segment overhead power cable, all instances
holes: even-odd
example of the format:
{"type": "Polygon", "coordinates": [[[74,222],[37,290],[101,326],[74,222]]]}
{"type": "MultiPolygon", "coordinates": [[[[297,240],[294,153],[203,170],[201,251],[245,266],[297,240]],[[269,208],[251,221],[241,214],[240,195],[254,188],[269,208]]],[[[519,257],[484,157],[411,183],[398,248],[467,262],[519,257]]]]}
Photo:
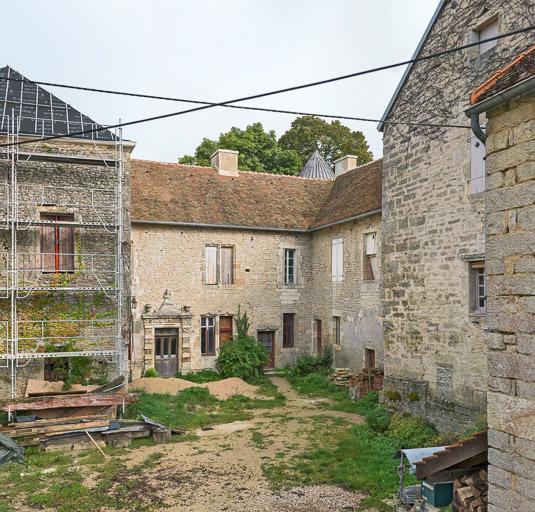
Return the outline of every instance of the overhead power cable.
{"type": "MultiPolygon", "coordinates": [[[[107,126],[102,126],[73,133],[44,137],[39,140],[44,141],[73,137],[106,130],[134,125],[178,116],[215,107],[226,107],[232,104],[283,93],[295,91],[348,79],[414,63],[429,60],[480,45],[484,43],[509,37],[535,29],[535,25],[527,27],[457,47],[451,48],[405,61],[373,68],[335,77],[252,95],[215,103],[206,102],[197,107],[188,109],[107,126]]],[[[119,91],[112,91],[74,86],[64,86],[70,88],[98,92],[115,93],[119,94],[119,91]]],[[[0,147],[28,144],[35,141],[28,140],[2,144],[0,147]]],[[[151,96],[132,93],[123,93],[129,96],[147,97],[151,96]]],[[[45,84],[45,82],[31,82],[39,84],[45,84]]],[[[447,125],[436,125],[444,128],[447,125]]],[[[55,84],[47,83],[50,87],[55,84]]],[[[55,86],[62,87],[61,83],[55,86]]]]}

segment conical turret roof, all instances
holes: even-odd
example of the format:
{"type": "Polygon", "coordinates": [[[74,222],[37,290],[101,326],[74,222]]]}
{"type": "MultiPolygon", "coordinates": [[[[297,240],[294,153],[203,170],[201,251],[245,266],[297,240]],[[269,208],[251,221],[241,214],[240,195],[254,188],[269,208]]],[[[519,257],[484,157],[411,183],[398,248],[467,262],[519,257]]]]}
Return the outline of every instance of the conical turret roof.
{"type": "Polygon", "coordinates": [[[316,149],[310,158],[301,171],[300,176],[305,178],[319,180],[331,180],[335,178],[333,170],[321,155],[316,149]]]}

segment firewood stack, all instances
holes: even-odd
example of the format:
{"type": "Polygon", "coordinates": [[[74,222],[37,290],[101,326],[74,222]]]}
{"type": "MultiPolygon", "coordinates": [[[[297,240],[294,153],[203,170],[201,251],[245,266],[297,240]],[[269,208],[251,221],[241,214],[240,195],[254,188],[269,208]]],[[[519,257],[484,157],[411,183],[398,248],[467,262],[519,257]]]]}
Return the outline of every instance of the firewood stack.
{"type": "Polygon", "coordinates": [[[465,476],[459,479],[455,479],[454,484],[454,498],[452,508],[452,512],[487,512],[488,496],[488,476],[486,470],[482,469],[480,471],[465,476]]]}

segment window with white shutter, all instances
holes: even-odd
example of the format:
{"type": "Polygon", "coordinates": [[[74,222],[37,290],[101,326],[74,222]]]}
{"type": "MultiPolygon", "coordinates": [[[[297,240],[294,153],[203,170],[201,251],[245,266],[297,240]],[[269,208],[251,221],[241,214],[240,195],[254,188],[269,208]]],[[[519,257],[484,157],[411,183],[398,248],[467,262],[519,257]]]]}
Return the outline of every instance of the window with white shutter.
{"type": "Polygon", "coordinates": [[[332,239],[332,281],[343,281],[343,239],[339,238],[340,239],[332,239]]]}
{"type": "Polygon", "coordinates": [[[218,284],[218,246],[205,246],[205,284],[218,284]]]}
{"type": "MultiPolygon", "coordinates": [[[[487,22],[479,28],[476,32],[477,40],[480,41],[484,41],[484,40],[497,37],[499,34],[499,26],[498,19],[499,18],[495,17],[487,22]]],[[[480,55],[486,52],[497,45],[497,39],[493,39],[490,41],[484,42],[479,45],[479,53],[480,55]]]]}
{"type": "Polygon", "coordinates": [[[378,277],[377,246],[377,233],[375,232],[373,233],[368,233],[364,235],[364,244],[363,271],[363,280],[376,280],[378,277]]]}
{"type": "Polygon", "coordinates": [[[483,192],[485,189],[485,162],[486,152],[485,145],[473,135],[470,138],[470,146],[471,144],[470,153],[470,193],[474,193],[483,192]]]}
{"type": "Polygon", "coordinates": [[[215,284],[230,285],[234,283],[234,248],[229,246],[207,245],[205,248],[205,284],[215,284]]]}

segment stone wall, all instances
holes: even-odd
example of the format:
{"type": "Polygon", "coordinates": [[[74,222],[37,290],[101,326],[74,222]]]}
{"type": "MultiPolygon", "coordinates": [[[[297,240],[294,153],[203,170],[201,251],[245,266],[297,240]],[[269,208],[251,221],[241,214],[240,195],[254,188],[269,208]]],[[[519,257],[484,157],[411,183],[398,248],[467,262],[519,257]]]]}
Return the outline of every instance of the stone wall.
{"type": "MultiPolygon", "coordinates": [[[[436,423],[440,429],[462,430],[485,412],[487,364],[484,316],[471,314],[469,282],[470,260],[484,258],[484,213],[483,194],[470,194],[470,130],[460,128],[430,128],[387,125],[384,132],[383,195],[383,246],[385,361],[385,389],[398,391],[403,399],[396,405],[402,409],[418,412],[436,423]],[[422,394],[421,401],[416,404],[408,398],[412,392],[422,394]]],[[[464,113],[473,84],[482,82],[495,69],[508,62],[530,43],[527,34],[498,41],[498,45],[480,56],[476,48],[415,64],[390,113],[390,119],[468,125],[464,113]]],[[[501,33],[534,23],[534,11],[521,0],[508,1],[460,0],[456,7],[446,2],[420,53],[427,54],[473,41],[475,28],[497,14],[501,33]]]]}
{"type": "Polygon", "coordinates": [[[489,331],[489,352],[488,357],[489,379],[488,406],[489,438],[489,512],[535,511],[535,225],[535,95],[531,94],[488,112],[487,167],[487,194],[486,203],[487,225],[488,298],[487,319],[489,331]]]}
{"type": "Polygon", "coordinates": [[[322,335],[323,345],[335,343],[333,317],[340,317],[341,340],[339,344],[333,346],[334,367],[347,368],[358,374],[364,366],[365,348],[375,350],[377,367],[383,368],[383,343],[380,264],[378,280],[366,280],[363,269],[364,237],[366,233],[377,233],[378,247],[377,260],[381,257],[381,238],[380,234],[381,216],[377,214],[372,216],[326,228],[312,233],[311,248],[312,278],[307,300],[312,318],[322,320],[322,335]],[[344,243],[344,273],[342,281],[331,281],[331,240],[342,238],[344,243]]]}
{"type": "Polygon", "coordinates": [[[138,304],[134,317],[134,350],[132,368],[134,378],[142,373],[150,362],[144,363],[144,353],[153,349],[144,343],[144,322],[142,316],[148,303],[151,309],[158,309],[166,288],[170,293],[175,307],[189,306],[188,311],[191,315],[191,331],[189,337],[191,360],[179,362],[181,372],[214,367],[219,348],[218,336],[216,331],[216,354],[212,356],[202,356],[200,346],[200,316],[235,315],[239,306],[249,314],[253,336],[259,330],[275,330],[275,367],[281,367],[294,360],[297,355],[310,352],[309,325],[305,301],[306,297],[305,290],[310,281],[310,258],[309,235],[233,229],[214,229],[140,224],[134,223],[132,233],[133,254],[132,258],[133,292],[138,304]],[[220,244],[234,247],[235,263],[235,282],[231,285],[208,285],[204,283],[205,245],[220,244]],[[295,248],[297,252],[297,282],[295,286],[283,285],[283,248],[295,248]],[[282,348],[282,314],[295,313],[295,348],[282,348]]]}
{"type": "MultiPolygon", "coordinates": [[[[115,143],[64,139],[22,146],[17,172],[19,229],[17,230],[18,274],[19,285],[28,288],[20,293],[17,302],[19,321],[55,319],[60,316],[62,320],[73,321],[62,330],[55,324],[53,330],[84,336],[92,328],[87,324],[79,330],[74,321],[88,320],[96,315],[106,317],[99,327],[101,333],[105,330],[107,338],[96,344],[85,339],[76,341],[76,350],[115,350],[115,322],[112,327],[107,312],[116,311],[117,305],[114,292],[103,292],[101,288],[116,287],[117,235],[113,226],[116,214],[117,174],[112,162],[115,155],[115,143]],[[75,222],[94,223],[94,227],[74,226],[74,272],[66,274],[45,273],[41,272],[41,227],[33,222],[39,221],[42,213],[73,214],[75,222]],[[96,292],[74,290],[81,287],[99,288],[96,292]],[[26,161],[28,151],[33,151],[32,158],[26,161]],[[76,158],[85,158],[84,165],[76,158]],[[102,165],[102,159],[107,160],[107,165],[102,165]],[[95,159],[94,165],[86,160],[95,159]],[[50,290],[38,290],[48,286],[50,290]]],[[[0,321],[9,328],[10,304],[6,288],[9,274],[8,264],[11,247],[10,231],[2,228],[0,236],[0,321]]],[[[125,147],[123,193],[123,251],[126,263],[130,261],[130,153],[134,145],[128,143],[125,147]]],[[[10,175],[10,167],[4,160],[0,165],[0,224],[6,229],[10,175]]],[[[129,337],[129,264],[124,269],[122,330],[125,370],[127,366],[126,354],[129,337]]],[[[17,375],[18,396],[24,394],[28,377],[43,379],[43,360],[39,359],[18,370],[17,375]]],[[[43,351],[45,341],[24,341],[25,331],[39,338],[39,324],[19,324],[19,351],[43,351]]],[[[8,398],[10,391],[10,371],[0,366],[0,398],[8,398]]],[[[106,365],[110,377],[116,372],[116,365],[106,365]]],[[[0,346],[1,353],[9,349],[1,340],[0,346]]],[[[102,356],[95,360],[106,362],[102,356]]],[[[48,343],[62,343],[50,339],[48,343]]]]}

